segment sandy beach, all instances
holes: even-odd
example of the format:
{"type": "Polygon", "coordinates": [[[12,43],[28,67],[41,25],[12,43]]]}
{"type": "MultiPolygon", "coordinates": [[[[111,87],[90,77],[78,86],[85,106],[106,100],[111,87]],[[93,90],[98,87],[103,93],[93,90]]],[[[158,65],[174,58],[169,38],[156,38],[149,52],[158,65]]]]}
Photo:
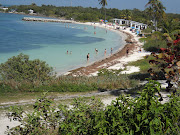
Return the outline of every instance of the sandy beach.
{"type": "MultiPolygon", "coordinates": [[[[80,24],[91,25],[107,29],[107,30],[111,30],[115,32],[118,32],[121,37],[122,35],[123,40],[127,41],[126,42],[126,45],[122,47],[120,47],[117,53],[113,54],[110,56],[105,58],[105,59],[95,62],[92,64],[85,67],[81,67],[77,69],[70,71],[64,74],[64,75],[83,76],[96,76],[98,72],[98,70],[105,68],[108,69],[113,69],[117,70],[120,69],[124,69],[126,64],[129,62],[136,61],[140,59],[143,59],[143,57],[150,54],[150,52],[145,52],[142,47],[143,47],[143,43],[139,42],[139,38],[136,34],[131,32],[130,29],[131,28],[122,29],[124,28],[116,29],[117,26],[113,26],[97,23],[78,23],[80,24]],[[127,48],[128,50],[128,57],[127,55],[127,48]],[[139,51],[140,50],[142,51],[139,51]]],[[[123,71],[122,73],[128,73],[139,72],[139,68],[137,67],[126,67],[127,69],[127,71],[123,71]]]]}

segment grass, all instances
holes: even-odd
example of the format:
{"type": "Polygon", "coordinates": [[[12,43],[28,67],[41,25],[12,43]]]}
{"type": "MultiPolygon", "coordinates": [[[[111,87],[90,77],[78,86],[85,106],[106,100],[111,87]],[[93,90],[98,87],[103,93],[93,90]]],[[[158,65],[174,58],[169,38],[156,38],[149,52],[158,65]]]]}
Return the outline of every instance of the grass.
{"type": "Polygon", "coordinates": [[[131,62],[126,65],[127,66],[136,66],[140,68],[140,73],[147,73],[148,69],[153,67],[152,66],[152,65],[149,64],[149,60],[153,60],[156,59],[152,56],[147,56],[149,57],[143,57],[145,58],[134,62],[131,62]]]}
{"type": "Polygon", "coordinates": [[[25,81],[20,82],[12,81],[12,80],[4,82],[0,82],[0,93],[4,93],[29,92],[46,92],[44,91],[53,92],[80,92],[95,91],[101,89],[111,90],[114,89],[118,89],[122,88],[122,89],[135,87],[137,85],[138,81],[134,80],[130,80],[127,75],[123,75],[119,76],[115,74],[107,74],[109,75],[105,75],[94,77],[84,77],[86,76],[80,77],[66,76],[62,76],[54,80],[53,80],[46,82],[40,83],[35,81],[33,82],[29,82],[25,81]]]}

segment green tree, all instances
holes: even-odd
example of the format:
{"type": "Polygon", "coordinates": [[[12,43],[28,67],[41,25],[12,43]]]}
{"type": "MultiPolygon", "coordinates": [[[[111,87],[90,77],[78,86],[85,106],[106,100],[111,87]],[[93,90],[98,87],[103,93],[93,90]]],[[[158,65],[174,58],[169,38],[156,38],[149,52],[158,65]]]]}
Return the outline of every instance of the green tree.
{"type": "Polygon", "coordinates": [[[123,13],[124,18],[123,16],[123,18],[128,20],[132,20],[131,19],[132,14],[130,10],[127,9],[122,11],[123,13]]]}
{"type": "Polygon", "coordinates": [[[98,0],[100,5],[102,5],[103,9],[104,7],[105,13],[105,20],[103,21],[106,21],[106,10],[105,6],[107,5],[107,0],[98,0]]]}
{"type": "Polygon", "coordinates": [[[1,79],[6,81],[7,80],[24,81],[22,80],[32,81],[36,80],[43,81],[48,80],[53,78],[55,76],[52,76],[53,71],[52,67],[48,67],[50,66],[45,62],[38,59],[33,60],[29,60],[29,56],[21,53],[17,56],[13,56],[13,57],[8,59],[7,62],[1,64],[0,67],[0,73],[1,79]]]}
{"type": "Polygon", "coordinates": [[[149,0],[149,1],[145,6],[149,8],[148,11],[150,11],[149,14],[150,16],[153,15],[153,19],[155,24],[155,28],[157,32],[157,27],[158,21],[164,17],[165,17],[165,11],[164,10],[166,9],[163,5],[160,0],[149,0]]]}

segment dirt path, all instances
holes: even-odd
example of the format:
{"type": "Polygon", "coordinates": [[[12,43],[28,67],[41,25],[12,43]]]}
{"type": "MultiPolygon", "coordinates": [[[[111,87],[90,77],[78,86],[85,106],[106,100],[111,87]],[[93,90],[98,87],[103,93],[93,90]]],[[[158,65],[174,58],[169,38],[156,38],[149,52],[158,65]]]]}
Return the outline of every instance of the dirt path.
{"type": "MultiPolygon", "coordinates": [[[[85,97],[100,96],[108,95],[111,96],[116,96],[118,95],[113,95],[114,92],[115,94],[117,90],[113,90],[111,91],[107,91],[101,92],[97,91],[86,93],[81,93],[69,95],[70,94],[61,94],[54,96],[55,95],[51,96],[52,95],[48,96],[47,97],[55,101],[64,100],[72,99],[80,97],[85,97]]],[[[15,102],[10,102],[0,103],[0,108],[3,108],[1,109],[5,108],[15,105],[26,105],[35,103],[36,99],[34,98],[35,99],[27,100],[22,100],[15,102]]]]}

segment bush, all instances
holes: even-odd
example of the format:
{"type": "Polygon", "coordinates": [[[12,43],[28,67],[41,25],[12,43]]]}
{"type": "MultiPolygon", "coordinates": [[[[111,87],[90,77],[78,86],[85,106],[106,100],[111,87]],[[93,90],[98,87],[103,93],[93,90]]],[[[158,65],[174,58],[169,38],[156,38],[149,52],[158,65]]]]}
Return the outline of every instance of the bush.
{"type": "Polygon", "coordinates": [[[45,62],[38,59],[33,60],[29,60],[29,56],[21,53],[17,56],[13,56],[12,58],[9,58],[7,62],[1,64],[0,67],[0,75],[2,80],[5,81],[12,80],[20,82],[21,81],[28,81],[32,82],[37,80],[42,81],[44,81],[52,79],[55,76],[52,76],[53,71],[52,67],[48,67],[50,66],[45,62]]]}
{"type": "Polygon", "coordinates": [[[96,100],[93,96],[90,100],[81,99],[75,99],[73,103],[71,108],[65,105],[59,105],[57,109],[54,105],[51,105],[53,102],[49,100],[44,96],[37,100],[33,107],[34,107],[34,111],[29,114],[24,112],[22,108],[16,107],[12,107],[10,113],[8,113],[9,118],[20,122],[20,125],[9,130],[7,133],[12,134],[77,134],[108,134],[112,135],[121,134],[131,134],[138,135],[143,134],[148,135],[161,134],[165,135],[174,134],[179,134],[180,130],[180,112],[180,99],[178,94],[171,95],[169,102],[163,104],[159,101],[163,100],[160,93],[160,83],[150,80],[149,81],[144,88],[139,97],[133,98],[127,97],[122,95],[114,101],[108,106],[104,108],[102,103],[100,100],[96,100]],[[158,93],[159,97],[154,94],[158,93]]]}
{"type": "Polygon", "coordinates": [[[154,52],[158,52],[160,48],[167,48],[167,46],[166,41],[162,40],[149,40],[143,45],[145,46],[143,46],[146,51],[154,52]]]}

